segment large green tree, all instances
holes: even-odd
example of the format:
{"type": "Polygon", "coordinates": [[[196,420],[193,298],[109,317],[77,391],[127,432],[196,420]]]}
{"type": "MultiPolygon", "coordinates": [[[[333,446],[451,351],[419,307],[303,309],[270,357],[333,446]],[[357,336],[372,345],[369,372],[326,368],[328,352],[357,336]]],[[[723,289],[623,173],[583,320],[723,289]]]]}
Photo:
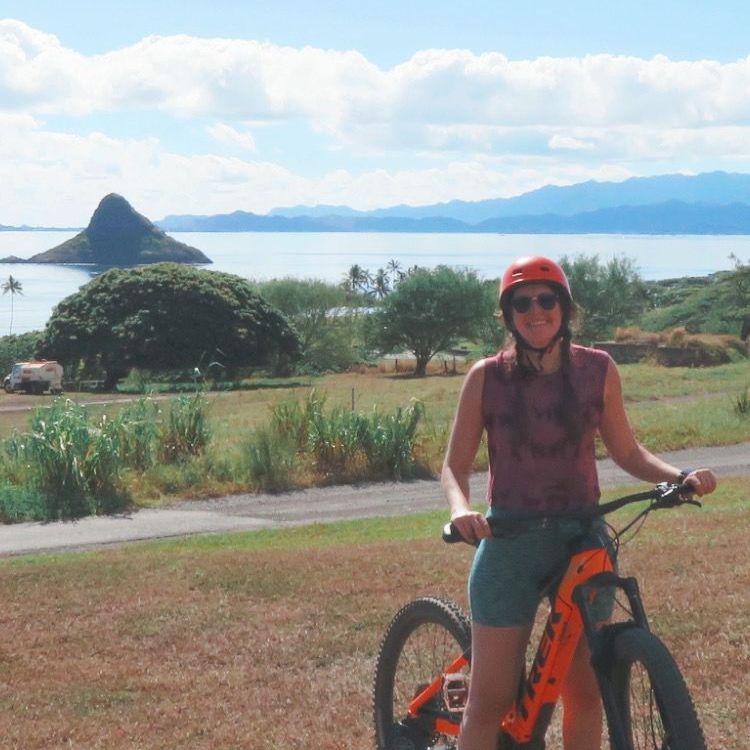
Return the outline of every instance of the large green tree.
{"type": "Polygon", "coordinates": [[[9,373],[12,367],[15,362],[33,360],[37,355],[41,334],[40,330],[21,334],[0,337],[0,378],[9,373]]]}
{"type": "Polygon", "coordinates": [[[293,325],[302,343],[302,365],[314,371],[341,370],[353,364],[361,354],[361,313],[358,307],[349,307],[349,294],[342,286],[313,279],[283,278],[260,282],[255,287],[261,296],[284,313],[293,325]]]}
{"type": "Polygon", "coordinates": [[[632,259],[625,257],[616,257],[603,264],[596,255],[590,256],[580,255],[570,259],[564,257],[559,261],[569,280],[575,302],[581,314],[578,324],[578,337],[588,344],[611,336],[616,326],[622,326],[636,321],[649,302],[646,287],[639,274],[632,259]]]}
{"type": "Polygon", "coordinates": [[[367,334],[369,343],[381,352],[408,351],[414,355],[416,362],[415,375],[424,376],[428,362],[437,353],[454,347],[461,339],[474,337],[481,328],[483,321],[489,314],[482,282],[474,272],[439,266],[434,269],[419,269],[406,276],[384,299],[368,319],[367,334]]]}
{"type": "Polygon", "coordinates": [[[248,282],[237,276],[171,263],[161,263],[129,269],[113,269],[97,277],[56,307],[43,333],[40,353],[70,365],[81,362],[90,367],[99,367],[105,372],[105,387],[110,388],[133,367],[163,369],[195,366],[207,357],[218,358],[229,371],[241,366],[257,366],[293,360],[299,355],[300,341],[282,314],[255,293],[248,282]]]}

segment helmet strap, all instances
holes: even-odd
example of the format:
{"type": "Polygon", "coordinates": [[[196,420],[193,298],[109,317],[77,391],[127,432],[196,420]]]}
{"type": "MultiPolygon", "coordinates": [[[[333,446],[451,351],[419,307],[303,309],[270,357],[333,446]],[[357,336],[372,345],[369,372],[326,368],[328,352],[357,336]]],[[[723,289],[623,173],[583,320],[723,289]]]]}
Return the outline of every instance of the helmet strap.
{"type": "Polygon", "coordinates": [[[527,342],[514,327],[511,330],[516,339],[520,349],[522,349],[526,355],[527,362],[534,371],[538,373],[543,371],[542,361],[554,348],[558,340],[562,338],[562,325],[558,331],[547,345],[543,347],[534,347],[527,342]]]}

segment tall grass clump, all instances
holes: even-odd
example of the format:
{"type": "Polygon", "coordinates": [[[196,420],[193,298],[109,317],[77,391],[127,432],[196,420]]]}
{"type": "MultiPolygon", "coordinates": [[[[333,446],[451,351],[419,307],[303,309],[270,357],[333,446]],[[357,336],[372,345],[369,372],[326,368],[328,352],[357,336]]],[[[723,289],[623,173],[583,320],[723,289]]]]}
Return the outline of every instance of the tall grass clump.
{"type": "Polygon", "coordinates": [[[67,399],[57,399],[50,408],[35,410],[30,422],[31,432],[15,445],[19,459],[24,462],[32,488],[44,497],[44,515],[46,519],[73,518],[93,513],[112,512],[125,504],[125,496],[119,484],[119,459],[117,426],[103,414],[98,423],[91,424],[86,409],[67,399]]]}
{"type": "Polygon", "coordinates": [[[367,414],[340,407],[325,410],[325,399],[312,391],[304,401],[283,402],[274,407],[269,427],[253,433],[246,447],[246,460],[250,478],[257,486],[268,491],[287,489],[303,479],[304,473],[315,482],[332,482],[368,479],[401,479],[414,474],[418,464],[415,454],[418,426],[424,414],[422,402],[415,402],[407,408],[397,408],[394,413],[385,414],[376,408],[367,414]]]}
{"type": "Polygon", "coordinates": [[[139,471],[143,471],[150,467],[156,462],[157,444],[160,433],[159,427],[160,413],[158,405],[152,398],[144,397],[126,405],[113,420],[119,441],[119,453],[123,466],[139,471]]]}
{"type": "Polygon", "coordinates": [[[197,393],[180,395],[170,401],[167,413],[163,417],[159,439],[159,460],[169,463],[174,463],[200,455],[204,450],[211,436],[206,413],[207,401],[202,391],[197,393]]]}
{"type": "Polygon", "coordinates": [[[368,428],[365,433],[363,449],[367,456],[369,466],[377,473],[399,480],[413,473],[415,465],[414,451],[418,425],[424,414],[424,406],[420,401],[416,401],[404,410],[400,407],[392,414],[382,414],[374,410],[370,418],[368,428]]]}
{"type": "Polygon", "coordinates": [[[304,450],[308,442],[311,426],[324,418],[324,410],[326,399],[325,395],[320,395],[313,388],[302,402],[298,401],[285,401],[278,404],[273,408],[271,420],[271,429],[279,435],[288,438],[294,442],[300,450],[304,450]]]}
{"type": "Polygon", "coordinates": [[[746,418],[750,417],[750,386],[745,385],[744,390],[737,396],[733,400],[733,409],[736,415],[741,418],[746,418]]]}
{"type": "Polygon", "coordinates": [[[258,489],[268,492],[279,492],[290,489],[295,486],[295,477],[298,469],[297,448],[289,436],[273,429],[261,428],[252,433],[246,445],[245,453],[248,475],[251,481],[258,489]]]}

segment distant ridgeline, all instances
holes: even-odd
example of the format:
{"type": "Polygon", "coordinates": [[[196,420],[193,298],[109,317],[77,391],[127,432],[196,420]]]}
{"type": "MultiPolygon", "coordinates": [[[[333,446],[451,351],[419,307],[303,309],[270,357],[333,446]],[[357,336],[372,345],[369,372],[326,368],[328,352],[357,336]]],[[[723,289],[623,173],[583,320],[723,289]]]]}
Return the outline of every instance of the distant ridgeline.
{"type": "Polygon", "coordinates": [[[2,258],[0,262],[57,263],[75,263],[108,266],[128,266],[169,261],[178,263],[207,264],[213,262],[203,253],[197,249],[175,240],[168,236],[148,219],[135,211],[125,198],[116,194],[109,194],[102,199],[85,230],[60,245],[24,260],[14,257],[2,258]]]}
{"type": "Polygon", "coordinates": [[[695,175],[668,175],[634,178],[619,182],[586,182],[568,186],[547,186],[515,197],[473,201],[455,201],[421,206],[400,205],[367,211],[359,211],[339,205],[298,206],[274,209],[264,216],[242,211],[213,216],[171,215],[156,223],[167,231],[241,232],[409,232],[535,234],[631,233],[636,234],[750,234],[750,175],[715,172],[695,175]]]}

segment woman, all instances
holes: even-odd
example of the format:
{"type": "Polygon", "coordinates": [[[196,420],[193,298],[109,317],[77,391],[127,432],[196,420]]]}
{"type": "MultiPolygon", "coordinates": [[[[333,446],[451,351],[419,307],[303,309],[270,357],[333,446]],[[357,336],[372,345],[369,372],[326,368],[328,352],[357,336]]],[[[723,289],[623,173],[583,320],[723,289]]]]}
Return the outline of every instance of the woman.
{"type": "MultiPolygon", "coordinates": [[[[574,521],[533,527],[514,539],[492,539],[486,516],[470,509],[469,480],[483,430],[487,431],[490,470],[488,492],[491,516],[522,509],[554,513],[595,505],[600,498],[594,451],[595,436],[600,435],[612,459],[633,476],[648,483],[688,481],[698,496],[713,492],[717,482],[710,469],[681,470],[653,455],[636,441],[624,409],[620,376],[612,359],[604,352],[571,344],[572,295],[564,271],[552,260],[539,256],[518,259],[507,269],[500,284],[500,307],[505,323],[515,342],[515,347],[474,364],[463,385],[442,473],[442,483],[450,508],[452,522],[467,541],[480,541],[469,578],[469,595],[472,612],[472,676],[459,742],[460,750],[495,750],[498,722],[513,703],[539,598],[539,583],[566,558],[566,541],[579,529],[574,521]]],[[[581,641],[562,693],[564,746],[569,750],[600,750],[603,711],[587,645],[581,641]]]]}

